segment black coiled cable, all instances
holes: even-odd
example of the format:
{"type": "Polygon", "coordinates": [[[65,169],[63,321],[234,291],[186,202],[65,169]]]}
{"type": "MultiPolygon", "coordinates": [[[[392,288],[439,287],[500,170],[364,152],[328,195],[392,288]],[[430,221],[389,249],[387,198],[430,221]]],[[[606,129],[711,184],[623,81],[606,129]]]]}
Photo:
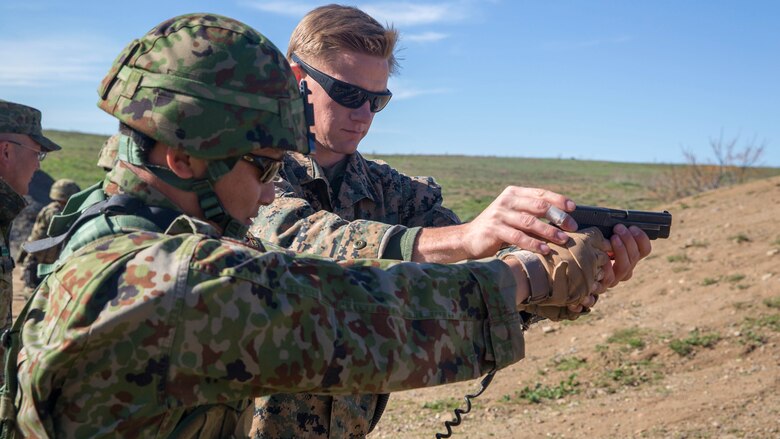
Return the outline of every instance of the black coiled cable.
{"type": "Polygon", "coordinates": [[[462,421],[461,415],[471,412],[471,400],[481,395],[485,391],[492,380],[497,370],[494,368],[482,379],[480,388],[478,392],[474,394],[466,394],[464,398],[466,405],[465,411],[457,407],[454,411],[455,418],[449,421],[445,421],[444,425],[447,430],[447,433],[436,433],[436,439],[450,438],[452,435],[452,427],[460,425],[462,421]]]}

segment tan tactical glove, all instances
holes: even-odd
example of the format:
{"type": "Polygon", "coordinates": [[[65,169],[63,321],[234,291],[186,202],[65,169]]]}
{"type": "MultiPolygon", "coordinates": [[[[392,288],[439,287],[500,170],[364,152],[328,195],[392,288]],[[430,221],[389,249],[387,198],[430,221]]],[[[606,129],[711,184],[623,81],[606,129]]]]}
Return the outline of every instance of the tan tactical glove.
{"type": "Polygon", "coordinates": [[[521,310],[534,313],[555,320],[566,318],[575,318],[581,313],[575,313],[568,310],[567,305],[575,305],[590,294],[594,292],[601,267],[610,261],[607,253],[609,246],[598,229],[589,228],[581,231],[569,233],[570,239],[564,246],[548,243],[552,251],[546,256],[524,251],[510,253],[522,262],[528,276],[531,291],[526,303],[520,305],[521,310]]]}

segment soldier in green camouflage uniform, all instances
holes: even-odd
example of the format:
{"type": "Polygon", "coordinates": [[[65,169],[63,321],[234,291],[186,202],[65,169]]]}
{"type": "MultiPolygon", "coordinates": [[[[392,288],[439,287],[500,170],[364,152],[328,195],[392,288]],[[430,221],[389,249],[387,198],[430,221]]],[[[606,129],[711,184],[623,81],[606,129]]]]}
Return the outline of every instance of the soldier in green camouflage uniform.
{"type": "MultiPolygon", "coordinates": [[[[42,208],[38,214],[27,241],[35,241],[47,237],[48,228],[52,218],[62,211],[68,198],[81,190],[74,180],[66,179],[61,179],[54,182],[50,190],[49,198],[53,201],[42,208]]],[[[24,267],[22,276],[25,283],[25,289],[24,294],[28,296],[41,280],[37,275],[37,268],[39,264],[51,264],[56,260],[59,253],[59,248],[53,247],[46,251],[30,255],[26,251],[22,250],[18,263],[24,267]]]]}
{"type": "Polygon", "coordinates": [[[308,153],[304,104],[285,58],[266,38],[242,23],[217,15],[195,14],[167,20],[124,49],[98,90],[100,108],[122,121],[117,162],[105,181],[71,198],[63,213],[52,220],[51,233],[64,238],[62,254],[17,321],[10,337],[9,385],[2,387],[0,416],[5,430],[26,437],[226,437],[229,431],[246,431],[253,411],[243,411],[254,397],[271,393],[304,391],[322,393],[385,392],[472,379],[493,368],[504,367],[523,358],[522,320],[517,311],[529,306],[547,306],[579,313],[595,303],[595,296],[607,286],[598,274],[610,268],[604,240],[597,231],[576,234],[552,256],[528,262],[519,257],[453,265],[419,264],[377,260],[334,261],[284,251],[256,240],[248,245],[243,239],[259,205],[273,201],[273,184],[284,150],[308,153]]]}
{"type": "MultiPolygon", "coordinates": [[[[0,278],[0,334],[11,326],[13,294],[13,279],[12,272],[14,265],[10,252],[9,235],[12,221],[26,205],[22,197],[28,193],[28,187],[34,173],[39,167],[39,163],[45,156],[45,152],[59,150],[60,147],[42,134],[40,111],[27,106],[6,101],[0,99],[0,278]]],[[[4,358],[4,347],[0,342],[0,358],[4,358]]],[[[3,374],[0,370],[0,382],[3,382],[3,374]]]]}
{"type": "MultiPolygon", "coordinates": [[[[357,150],[359,142],[368,132],[374,115],[390,98],[387,88],[388,77],[397,67],[394,53],[397,31],[385,27],[357,8],[337,5],[328,5],[313,10],[304,17],[292,33],[287,53],[297,77],[313,82],[311,100],[314,104],[316,152],[312,157],[290,152],[286,158],[281,180],[276,183],[277,198],[271,205],[262,207],[250,232],[294,251],[311,252],[334,258],[380,257],[405,260],[447,262],[490,256],[504,241],[543,251],[543,242],[524,236],[510,240],[496,234],[502,227],[515,231],[529,230],[549,241],[559,242],[558,230],[545,225],[535,218],[545,214],[550,205],[566,209],[571,201],[558,194],[526,188],[509,188],[494,204],[523,202],[518,211],[528,215],[529,225],[498,218],[493,205],[474,224],[487,226],[476,229],[471,238],[460,235],[455,227],[461,222],[452,211],[442,206],[441,189],[431,177],[412,177],[404,175],[382,161],[366,160],[357,150]],[[339,95],[326,90],[328,80],[341,80],[339,95]],[[465,250],[462,245],[477,241],[488,245],[476,251],[465,250]],[[360,89],[352,89],[353,100],[344,99],[353,83],[360,89]],[[441,249],[429,245],[431,241],[447,243],[441,249]],[[376,105],[365,90],[377,92],[376,105]],[[323,81],[324,74],[334,77],[323,81]]],[[[363,437],[371,430],[381,415],[387,395],[361,395],[333,396],[302,394],[278,394],[258,399],[253,434],[257,438],[304,437],[363,437]]],[[[623,248],[642,248],[644,255],[635,252],[630,260],[615,267],[616,280],[626,279],[628,270],[650,251],[649,240],[627,234],[623,248]]],[[[619,258],[628,256],[626,252],[618,249],[619,258]]],[[[566,223],[568,231],[577,228],[566,223]]]]}

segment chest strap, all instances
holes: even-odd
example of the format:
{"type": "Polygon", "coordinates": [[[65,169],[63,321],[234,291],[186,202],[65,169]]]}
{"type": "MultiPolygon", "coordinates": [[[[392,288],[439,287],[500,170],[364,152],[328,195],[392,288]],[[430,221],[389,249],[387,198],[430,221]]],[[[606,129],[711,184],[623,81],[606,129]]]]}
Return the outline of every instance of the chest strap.
{"type": "Polygon", "coordinates": [[[94,204],[84,210],[81,214],[70,226],[66,232],[56,236],[24,243],[23,247],[29,254],[47,250],[55,247],[68,240],[78,228],[94,218],[103,215],[109,216],[120,215],[130,215],[143,218],[151,222],[163,232],[181,212],[166,208],[149,206],[137,198],[124,194],[119,194],[94,204]]]}

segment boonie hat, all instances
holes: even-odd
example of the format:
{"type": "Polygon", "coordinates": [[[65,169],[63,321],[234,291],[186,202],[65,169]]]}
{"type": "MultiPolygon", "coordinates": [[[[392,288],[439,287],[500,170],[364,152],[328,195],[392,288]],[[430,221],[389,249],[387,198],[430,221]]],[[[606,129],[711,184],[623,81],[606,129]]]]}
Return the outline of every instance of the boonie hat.
{"type": "Polygon", "coordinates": [[[25,134],[29,136],[41,146],[43,151],[53,151],[60,150],[61,147],[43,135],[41,125],[41,112],[34,108],[20,104],[2,100],[0,100],[0,133],[4,133],[25,134]]]}

